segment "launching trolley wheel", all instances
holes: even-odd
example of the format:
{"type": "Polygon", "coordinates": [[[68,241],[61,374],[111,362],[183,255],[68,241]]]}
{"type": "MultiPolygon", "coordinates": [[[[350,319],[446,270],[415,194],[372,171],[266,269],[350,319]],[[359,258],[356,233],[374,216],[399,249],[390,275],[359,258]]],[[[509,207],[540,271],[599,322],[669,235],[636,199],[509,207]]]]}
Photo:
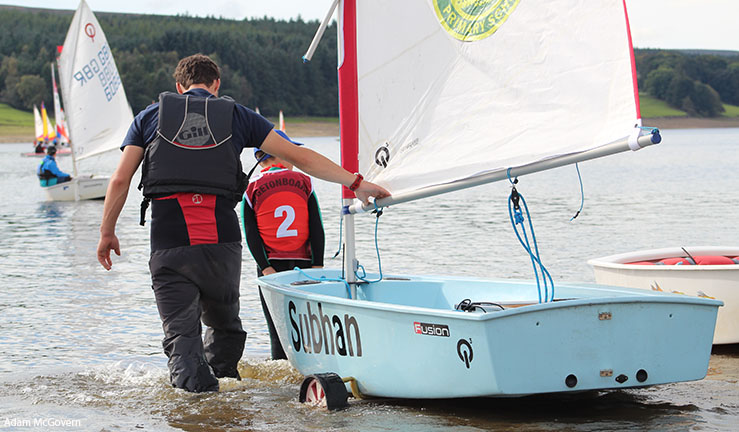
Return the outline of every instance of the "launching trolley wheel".
{"type": "Polygon", "coordinates": [[[300,388],[299,401],[311,405],[329,410],[334,410],[343,408],[347,406],[348,393],[344,383],[340,377],[334,373],[319,373],[305,377],[300,388]]]}

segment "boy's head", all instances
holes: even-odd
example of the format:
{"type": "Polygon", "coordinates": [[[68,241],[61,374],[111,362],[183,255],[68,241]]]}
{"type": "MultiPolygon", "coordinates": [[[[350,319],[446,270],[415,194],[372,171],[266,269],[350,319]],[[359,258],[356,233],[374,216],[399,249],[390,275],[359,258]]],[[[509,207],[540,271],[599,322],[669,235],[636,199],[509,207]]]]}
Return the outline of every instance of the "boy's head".
{"type": "Polygon", "coordinates": [[[216,81],[220,79],[220,71],[218,65],[207,56],[202,54],[194,54],[180,60],[173,75],[174,79],[185,89],[189,88],[194,84],[203,84],[209,87],[216,81]]]}
{"type": "MultiPolygon", "coordinates": [[[[254,154],[255,158],[260,165],[264,166],[268,166],[277,163],[284,165],[292,170],[292,165],[287,163],[284,161],[261,150],[258,148],[254,148],[254,154]]],[[[296,142],[290,139],[286,133],[280,130],[275,129],[276,133],[288,141],[295,145],[302,146],[302,143],[296,142]]]]}

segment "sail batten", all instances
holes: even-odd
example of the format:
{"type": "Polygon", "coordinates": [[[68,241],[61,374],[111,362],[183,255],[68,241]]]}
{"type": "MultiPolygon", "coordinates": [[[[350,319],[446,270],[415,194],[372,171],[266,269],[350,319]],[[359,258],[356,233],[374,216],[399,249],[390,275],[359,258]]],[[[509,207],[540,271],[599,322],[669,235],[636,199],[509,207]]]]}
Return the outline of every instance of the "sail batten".
{"type": "Polygon", "coordinates": [[[452,0],[361,1],[357,1],[356,20],[359,133],[359,168],[366,178],[387,188],[394,195],[469,178],[485,173],[587,151],[631,136],[640,123],[633,73],[633,59],[623,0],[560,1],[526,0],[460,2],[452,0]],[[382,31],[377,31],[377,22],[383,22],[382,31]]]}

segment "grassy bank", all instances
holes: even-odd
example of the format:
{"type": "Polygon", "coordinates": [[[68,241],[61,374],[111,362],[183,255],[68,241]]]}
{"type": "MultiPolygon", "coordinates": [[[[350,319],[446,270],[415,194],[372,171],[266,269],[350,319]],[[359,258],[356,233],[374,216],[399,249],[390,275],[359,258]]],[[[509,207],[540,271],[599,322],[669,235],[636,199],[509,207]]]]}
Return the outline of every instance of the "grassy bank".
{"type": "Polygon", "coordinates": [[[643,119],[643,124],[646,126],[668,129],[701,128],[739,128],[739,106],[724,104],[725,111],[720,116],[713,118],[689,117],[685,111],[679,110],[671,107],[664,102],[653,97],[645,93],[640,93],[640,106],[643,119]]]}
{"type": "Polygon", "coordinates": [[[33,141],[34,135],[34,121],[32,113],[18,110],[11,107],[6,104],[0,103],[0,142],[29,142],[33,141]]]}
{"type": "Polygon", "coordinates": [[[663,101],[655,98],[645,93],[639,93],[639,97],[641,113],[644,118],[673,117],[687,117],[687,112],[673,108],[663,101]]]}

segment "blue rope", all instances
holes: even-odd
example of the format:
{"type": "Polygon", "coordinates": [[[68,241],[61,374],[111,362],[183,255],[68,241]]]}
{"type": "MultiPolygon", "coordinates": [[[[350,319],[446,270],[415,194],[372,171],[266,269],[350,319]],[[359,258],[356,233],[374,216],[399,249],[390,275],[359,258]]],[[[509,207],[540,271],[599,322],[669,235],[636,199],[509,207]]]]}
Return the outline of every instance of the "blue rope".
{"type": "MultiPolygon", "coordinates": [[[[358,270],[354,272],[357,279],[367,283],[376,283],[382,281],[383,277],[382,273],[381,260],[378,242],[378,232],[379,218],[382,214],[382,210],[378,208],[376,203],[373,202],[377,214],[374,233],[374,239],[377,257],[378,261],[379,277],[377,280],[366,280],[366,271],[362,265],[358,265],[358,270]],[[357,272],[361,269],[362,276],[357,272]]],[[[326,281],[341,282],[345,285],[347,292],[348,298],[351,298],[351,289],[349,284],[345,278],[326,278],[324,275],[319,278],[315,278],[307,274],[300,267],[295,267],[294,270],[298,271],[303,276],[310,280],[322,282],[326,281]]],[[[343,224],[343,218],[342,216],[340,226],[340,240],[343,224]]],[[[339,249],[334,257],[336,257],[341,249],[341,243],[339,249]]]]}
{"type": "Polygon", "coordinates": [[[537,243],[532,222],[530,217],[530,213],[524,198],[516,191],[515,186],[516,180],[512,180],[509,174],[509,180],[514,186],[508,200],[509,216],[515,233],[520,243],[530,256],[535,275],[537,285],[539,304],[542,300],[541,289],[542,281],[544,286],[544,302],[554,301],[554,284],[550,274],[541,262],[537,243]],[[529,226],[532,236],[532,240],[534,247],[534,252],[532,252],[530,244],[524,223],[525,219],[520,207],[517,202],[520,199],[526,212],[526,216],[529,221],[529,226]],[[519,233],[517,225],[521,224],[521,229],[523,236],[519,233]],[[549,288],[551,285],[551,297],[549,297],[549,288]],[[539,270],[541,270],[541,282],[539,275],[539,270]]]}
{"type": "Polygon", "coordinates": [[[581,204],[580,208],[576,213],[570,220],[571,221],[572,221],[579,216],[579,215],[583,209],[584,203],[584,192],[582,179],[578,163],[575,164],[578,176],[580,186],[581,196],[581,204]]]}
{"type": "Polygon", "coordinates": [[[347,296],[351,299],[351,290],[348,282],[343,278],[327,278],[324,276],[319,277],[321,278],[316,278],[311,276],[306,273],[300,267],[296,267],[293,269],[297,271],[303,276],[310,280],[322,282],[343,282],[346,288],[347,292],[347,296]]]}
{"type": "Polygon", "coordinates": [[[335,259],[340,253],[342,249],[342,244],[343,244],[342,240],[343,230],[343,214],[340,214],[340,226],[339,239],[339,243],[338,248],[336,252],[331,259],[335,259]]]}
{"type": "Polygon", "coordinates": [[[357,271],[355,271],[355,276],[360,280],[367,283],[376,283],[382,281],[383,277],[382,272],[381,261],[378,243],[378,231],[379,219],[382,214],[382,210],[378,208],[376,202],[373,202],[375,208],[376,216],[376,220],[374,234],[374,239],[377,257],[378,261],[379,277],[377,280],[366,280],[366,272],[363,266],[358,264],[358,270],[362,270],[362,276],[359,275],[357,271]]]}

